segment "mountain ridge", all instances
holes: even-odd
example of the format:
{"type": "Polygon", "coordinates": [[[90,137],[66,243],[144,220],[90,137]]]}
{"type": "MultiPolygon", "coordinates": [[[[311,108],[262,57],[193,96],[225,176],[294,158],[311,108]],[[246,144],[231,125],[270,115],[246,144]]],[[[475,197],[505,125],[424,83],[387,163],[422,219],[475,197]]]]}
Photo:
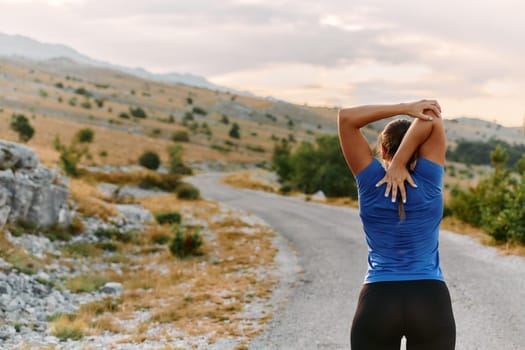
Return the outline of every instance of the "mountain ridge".
{"type": "Polygon", "coordinates": [[[94,59],[86,55],[67,45],[56,43],[45,43],[29,37],[17,34],[11,35],[0,32],[0,56],[9,57],[22,57],[38,61],[52,60],[58,58],[66,58],[71,59],[79,63],[118,70],[143,78],[171,83],[175,83],[198,87],[202,87],[210,89],[250,96],[255,96],[248,91],[242,91],[214,84],[210,82],[204,77],[188,73],[179,73],[175,72],[161,73],[153,73],[141,67],[129,67],[94,59]]]}

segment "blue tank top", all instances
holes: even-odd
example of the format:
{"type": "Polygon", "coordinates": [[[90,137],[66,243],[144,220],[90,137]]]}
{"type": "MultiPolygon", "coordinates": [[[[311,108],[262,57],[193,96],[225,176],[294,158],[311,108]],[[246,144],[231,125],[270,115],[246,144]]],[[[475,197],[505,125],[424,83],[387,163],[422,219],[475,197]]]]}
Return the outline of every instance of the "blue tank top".
{"type": "Polygon", "coordinates": [[[439,227],[443,212],[442,181],[444,170],[442,166],[429,160],[419,157],[414,170],[411,175],[418,187],[414,188],[407,186],[407,201],[404,205],[405,213],[405,219],[401,221],[398,211],[398,203],[391,203],[391,197],[384,197],[386,185],[374,187],[384,176],[386,171],[376,158],[363,170],[356,177],[358,189],[360,214],[368,246],[368,269],[364,283],[370,283],[384,281],[396,281],[430,279],[443,280],[442,272],[440,268],[438,246],[439,227]]]}

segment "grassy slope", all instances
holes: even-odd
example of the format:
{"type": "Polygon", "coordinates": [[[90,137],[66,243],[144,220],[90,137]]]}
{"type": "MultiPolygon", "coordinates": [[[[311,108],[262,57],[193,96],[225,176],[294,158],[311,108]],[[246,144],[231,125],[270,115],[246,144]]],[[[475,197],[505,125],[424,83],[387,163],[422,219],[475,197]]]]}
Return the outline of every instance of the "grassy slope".
{"type": "Polygon", "coordinates": [[[16,141],[16,134],[9,131],[8,125],[12,112],[22,113],[29,117],[36,130],[35,137],[29,143],[48,164],[57,158],[51,144],[56,134],[67,143],[77,130],[88,125],[95,130],[95,142],[91,149],[94,157],[89,163],[100,164],[134,164],[139,155],[146,149],[156,150],[165,159],[167,146],[174,131],[185,130],[190,133],[190,143],[183,143],[186,159],[195,161],[210,160],[225,160],[237,162],[257,162],[270,159],[275,138],[287,138],[292,134],[296,140],[313,140],[317,133],[335,131],[335,109],[305,107],[258,98],[234,95],[193,87],[149,81],[115,71],[84,66],[61,60],[42,63],[0,60],[0,138],[16,141]],[[213,133],[211,137],[199,132],[194,133],[181,123],[185,113],[191,112],[194,107],[199,107],[208,112],[206,116],[192,113],[199,126],[206,122],[213,133]],[[129,107],[141,107],[147,112],[148,119],[124,119],[118,117],[121,112],[129,113],[129,107]],[[233,122],[237,122],[241,128],[241,140],[233,139],[227,135],[233,122]],[[74,93],[77,88],[84,88],[92,94],[90,98],[74,93]],[[220,122],[224,114],[231,120],[229,125],[220,122]],[[94,99],[104,99],[104,105],[99,109],[94,99]],[[100,151],[106,151],[109,156],[99,157],[100,151]],[[91,108],[82,107],[83,102],[90,102],[91,108]],[[175,119],[175,123],[168,123],[170,116],[175,119]],[[56,87],[58,83],[63,84],[63,88],[56,87]],[[294,126],[288,126],[291,119],[294,126]],[[226,140],[234,145],[226,145],[226,140]]]}

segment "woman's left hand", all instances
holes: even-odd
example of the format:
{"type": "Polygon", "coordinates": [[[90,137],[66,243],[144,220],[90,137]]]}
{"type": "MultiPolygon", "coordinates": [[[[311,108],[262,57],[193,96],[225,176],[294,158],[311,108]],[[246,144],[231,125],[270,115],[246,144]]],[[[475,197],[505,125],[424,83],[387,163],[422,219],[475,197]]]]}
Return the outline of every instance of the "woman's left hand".
{"type": "Polygon", "coordinates": [[[406,203],[406,194],[405,181],[409,183],[415,189],[417,186],[413,180],[406,166],[400,165],[396,165],[398,163],[392,162],[386,171],[384,178],[379,181],[376,185],[376,188],[386,183],[385,197],[389,196],[390,192],[392,192],[392,202],[396,202],[398,191],[400,192],[403,203],[406,203]]]}

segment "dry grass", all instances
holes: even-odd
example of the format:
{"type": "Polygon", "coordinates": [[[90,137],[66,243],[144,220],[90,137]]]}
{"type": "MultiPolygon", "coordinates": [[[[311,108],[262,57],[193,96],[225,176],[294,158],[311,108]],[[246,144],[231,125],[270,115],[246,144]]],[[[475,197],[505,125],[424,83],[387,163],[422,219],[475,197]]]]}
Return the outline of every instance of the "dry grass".
{"type": "Polygon", "coordinates": [[[222,183],[235,187],[245,189],[260,190],[268,192],[277,192],[278,189],[273,186],[254,177],[253,171],[248,170],[231,174],[224,177],[221,180],[222,183]]]}
{"type": "Polygon", "coordinates": [[[5,235],[5,231],[3,229],[0,233],[0,257],[12,264],[14,268],[18,269],[18,270],[27,274],[32,274],[36,272],[38,267],[41,266],[42,262],[41,260],[27,253],[24,249],[14,245],[8,241],[5,235]]]}
{"type": "Polygon", "coordinates": [[[525,256],[525,246],[518,243],[510,242],[501,243],[494,240],[494,238],[487,234],[480,228],[475,227],[469,224],[465,223],[458,219],[453,217],[447,217],[442,220],[441,227],[443,229],[475,238],[481,243],[485,245],[495,247],[501,255],[510,255],[525,256]]]}
{"type": "MultiPolygon", "coordinates": [[[[188,336],[211,335],[210,342],[230,336],[240,337],[246,341],[254,337],[264,329],[264,325],[272,316],[267,313],[247,324],[239,324],[243,319],[242,312],[246,305],[257,300],[262,303],[269,299],[275,280],[270,276],[256,276],[257,269],[271,269],[276,252],[271,240],[275,233],[266,227],[258,226],[250,227],[232,214],[221,209],[217,204],[205,200],[189,201],[178,200],[172,195],[164,195],[139,200],[151,212],[176,211],[183,213],[183,225],[189,213],[197,220],[206,220],[209,229],[216,238],[212,240],[208,234],[204,233],[203,255],[179,260],[173,256],[166,245],[152,244],[155,236],[162,235],[173,237],[173,231],[169,225],[149,225],[138,240],[122,248],[133,257],[119,274],[109,270],[99,274],[108,280],[122,283],[124,288],[117,305],[102,301],[84,305],[72,316],[62,316],[53,321],[52,330],[74,335],[79,328],[85,335],[96,335],[103,331],[117,332],[126,337],[118,343],[139,343],[147,340],[168,340],[172,329],[184,331],[188,336]],[[121,326],[123,320],[134,321],[136,311],[148,310],[151,316],[149,320],[126,329],[121,326]],[[147,332],[153,326],[156,330],[156,339],[147,332]],[[243,233],[248,227],[250,233],[243,233]]],[[[79,276],[78,282],[92,279],[79,276]]]]}
{"type": "Polygon", "coordinates": [[[81,180],[75,179],[71,179],[70,184],[70,195],[77,205],[79,212],[86,216],[95,216],[105,220],[110,217],[118,215],[118,210],[111,204],[107,203],[108,199],[93,185],[81,180]]]}

